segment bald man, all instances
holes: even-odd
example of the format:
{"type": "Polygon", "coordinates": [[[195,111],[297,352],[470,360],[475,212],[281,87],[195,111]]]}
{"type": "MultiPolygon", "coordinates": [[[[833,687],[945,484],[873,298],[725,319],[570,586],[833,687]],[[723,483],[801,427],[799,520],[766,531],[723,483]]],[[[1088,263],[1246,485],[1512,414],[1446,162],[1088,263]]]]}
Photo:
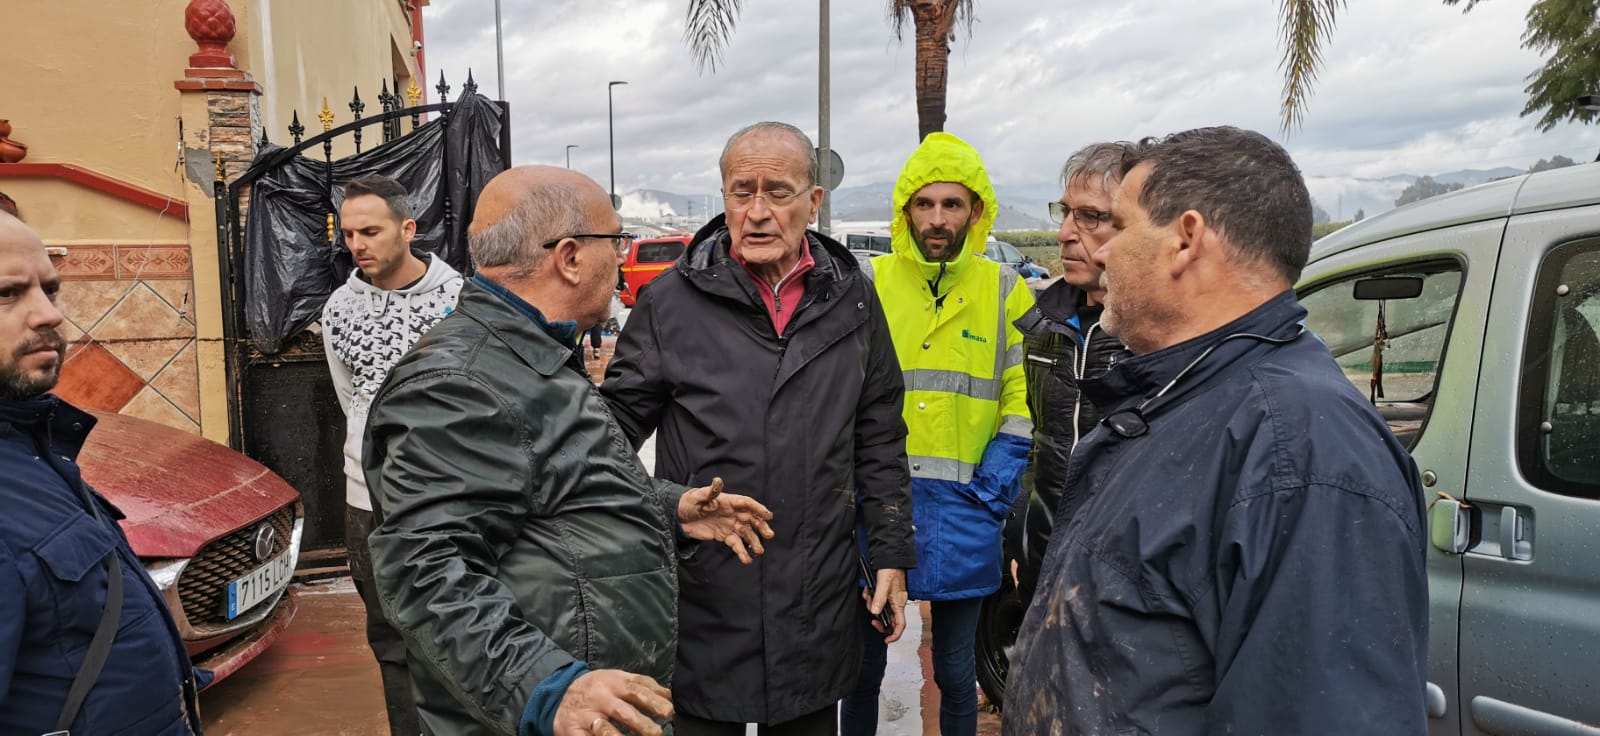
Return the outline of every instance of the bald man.
{"type": "Polygon", "coordinates": [[[0,710],[0,734],[127,733],[141,736],[200,733],[194,670],[162,598],[116,522],[123,514],[82,481],[75,459],[96,419],[48,393],[56,384],[66,348],[58,327],[64,322],[56,302],[61,282],[37,234],[8,214],[0,213],[0,710]],[[97,633],[102,627],[113,636],[95,658],[97,633]]]}
{"type": "Polygon", "coordinates": [[[460,290],[458,306],[397,363],[371,406],[363,463],[374,506],[375,527],[368,541],[384,615],[404,636],[424,730],[436,734],[636,734],[656,736],[673,713],[668,688],[677,651],[676,536],[722,542],[747,563],[772,534],[767,509],[745,496],[721,493],[720,479],[695,489],[650,479],[596,391],[578,350],[579,334],[608,316],[616,269],[632,243],[603,189],[582,174],[551,167],[519,167],[496,176],[480,194],[468,244],[478,272],[460,290]]]}

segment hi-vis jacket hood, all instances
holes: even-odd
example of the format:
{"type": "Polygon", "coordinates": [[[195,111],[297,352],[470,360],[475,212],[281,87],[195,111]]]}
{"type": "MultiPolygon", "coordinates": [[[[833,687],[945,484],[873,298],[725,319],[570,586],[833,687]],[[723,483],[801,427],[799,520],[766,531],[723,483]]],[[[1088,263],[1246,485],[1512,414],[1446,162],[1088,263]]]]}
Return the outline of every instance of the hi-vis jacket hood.
{"type": "Polygon", "coordinates": [[[905,164],[893,191],[893,213],[891,223],[892,252],[918,263],[926,278],[931,280],[939,274],[939,264],[928,263],[912,238],[912,228],[905,211],[907,204],[918,190],[931,183],[950,182],[963,184],[978,195],[983,204],[983,214],[968,230],[965,242],[958,256],[946,265],[944,278],[956,277],[971,258],[982,256],[998,212],[998,203],[986,170],[977,151],[957,136],[942,132],[934,132],[924,139],[905,164]]]}

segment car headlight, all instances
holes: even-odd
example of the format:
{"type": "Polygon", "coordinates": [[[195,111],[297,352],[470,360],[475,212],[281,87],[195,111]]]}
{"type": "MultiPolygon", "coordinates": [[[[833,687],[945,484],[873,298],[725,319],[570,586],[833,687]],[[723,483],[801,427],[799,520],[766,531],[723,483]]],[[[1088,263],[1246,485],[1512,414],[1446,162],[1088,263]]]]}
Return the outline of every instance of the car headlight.
{"type": "Polygon", "coordinates": [[[145,563],[145,569],[160,590],[170,589],[176,586],[179,578],[189,562],[189,558],[158,560],[145,563]]]}

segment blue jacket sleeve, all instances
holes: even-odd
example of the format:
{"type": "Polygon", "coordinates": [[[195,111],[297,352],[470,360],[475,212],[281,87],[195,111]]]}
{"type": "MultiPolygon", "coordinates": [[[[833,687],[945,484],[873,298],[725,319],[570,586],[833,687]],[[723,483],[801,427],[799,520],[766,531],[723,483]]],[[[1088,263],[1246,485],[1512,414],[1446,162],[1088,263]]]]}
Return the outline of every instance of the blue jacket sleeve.
{"type": "Polygon", "coordinates": [[[1021,487],[1021,480],[1032,444],[1031,440],[1016,435],[1001,433],[990,441],[968,487],[973,494],[998,518],[1003,519],[1008,515],[1021,487]]]}
{"type": "Polygon", "coordinates": [[[518,736],[554,736],[554,719],[567,690],[576,679],[589,671],[587,664],[582,661],[574,661],[556,670],[536,687],[526,707],[519,725],[518,736]]]}

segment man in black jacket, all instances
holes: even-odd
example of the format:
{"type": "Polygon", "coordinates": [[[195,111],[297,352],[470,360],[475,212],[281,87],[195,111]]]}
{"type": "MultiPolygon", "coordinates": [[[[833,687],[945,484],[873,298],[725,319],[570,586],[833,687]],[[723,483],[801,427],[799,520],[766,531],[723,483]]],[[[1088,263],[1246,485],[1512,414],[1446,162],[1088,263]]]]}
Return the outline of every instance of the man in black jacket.
{"type": "Polygon", "coordinates": [[[1132,155],[1112,207],[1115,236],[1095,254],[1107,286],[1102,324],[1135,354],[1082,387],[1103,413],[1100,425],[1080,443],[1068,470],[1069,489],[1018,644],[1002,723],[1006,734],[1424,734],[1428,589],[1423,554],[1423,499],[1415,465],[1383,421],[1301,322],[1306,314],[1291,289],[1309,255],[1312,205],[1305,184],[1286,151],[1259,134],[1228,127],[1179,132],[1132,155]]]}
{"type": "Polygon", "coordinates": [[[1014,323],[1026,338],[1025,366],[1030,411],[1034,419],[1033,443],[1022,481],[1022,496],[1006,528],[1006,544],[1017,589],[1024,601],[1030,599],[1054,523],[1053,514],[1066,488],[1066,471],[1071,452],[1100,419],[1096,409],[1078,388],[1083,380],[1104,374],[1118,354],[1125,353],[1121,343],[1101,327],[1102,270],[1090,257],[1115,234],[1110,224],[1111,199],[1121,179],[1123,161],[1132,146],[1125,142],[1094,143],[1070,155],[1062,171],[1063,194],[1058,201],[1049,203],[1050,216],[1058,225],[1062,277],[1039,295],[1035,307],[1014,323]]]}
{"type": "Polygon", "coordinates": [[[617,345],[602,391],[634,444],[656,432],[657,476],[691,485],[719,475],[773,509],[776,537],[759,563],[742,567],[720,548],[686,545],[681,565],[680,640],[674,695],[677,736],[744,734],[746,723],[759,723],[770,736],[836,733],[836,702],[855,685],[860,659],[858,564],[852,530],[860,513],[876,575],[876,597],[867,604],[874,613],[889,608],[896,638],[904,625],[905,569],[916,566],[902,407],[904,384],[876,291],[847,249],[806,229],[821,200],[814,148],[803,133],[789,125],[761,122],[732,136],[720,160],[727,216],[715,218],[697,234],[679,261],[642,293],[617,345]]]}
{"type": "Polygon", "coordinates": [[[494,177],[479,196],[468,242],[478,274],[462,288],[457,307],[396,364],[373,403],[368,422],[364,462],[377,524],[369,539],[377,587],[385,615],[405,639],[419,712],[427,733],[563,736],[662,733],[656,720],[671,717],[669,686],[676,649],[676,535],[726,543],[743,563],[761,552],[769,511],[746,497],[723,493],[718,479],[701,488],[652,482],[603,404],[577,350],[579,333],[608,314],[616,264],[631,244],[603,189],[582,174],[552,167],[519,167],[494,177]]]}

